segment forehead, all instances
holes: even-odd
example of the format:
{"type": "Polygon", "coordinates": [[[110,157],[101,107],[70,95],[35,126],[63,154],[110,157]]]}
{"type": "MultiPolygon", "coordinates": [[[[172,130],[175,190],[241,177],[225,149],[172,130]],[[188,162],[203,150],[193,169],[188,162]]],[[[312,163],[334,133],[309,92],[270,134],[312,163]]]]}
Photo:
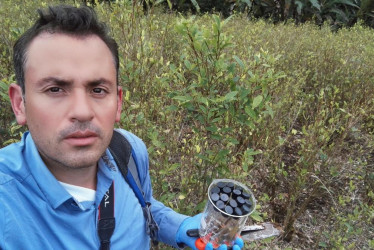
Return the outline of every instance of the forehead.
{"type": "Polygon", "coordinates": [[[45,32],[40,34],[32,40],[28,47],[26,54],[25,67],[25,77],[27,82],[28,73],[37,74],[51,74],[51,76],[62,74],[62,75],[71,73],[72,78],[77,77],[74,74],[80,73],[83,77],[87,74],[94,74],[103,77],[108,77],[108,75],[116,75],[116,72],[114,58],[110,50],[104,42],[97,35],[75,36],[59,33],[51,33],[45,32]]]}

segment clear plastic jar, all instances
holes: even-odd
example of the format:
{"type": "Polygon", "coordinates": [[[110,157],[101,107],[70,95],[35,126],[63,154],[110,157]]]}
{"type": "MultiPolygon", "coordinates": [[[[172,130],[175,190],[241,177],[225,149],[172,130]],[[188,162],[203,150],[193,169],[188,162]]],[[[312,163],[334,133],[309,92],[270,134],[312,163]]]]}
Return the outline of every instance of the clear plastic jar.
{"type": "Polygon", "coordinates": [[[228,179],[215,179],[210,185],[208,189],[208,201],[205,207],[199,230],[199,234],[202,241],[205,243],[211,242],[216,249],[220,244],[225,244],[229,247],[233,246],[235,238],[240,235],[241,230],[244,226],[246,221],[251,213],[255,210],[256,205],[256,201],[251,190],[243,184],[234,180],[228,179]]]}

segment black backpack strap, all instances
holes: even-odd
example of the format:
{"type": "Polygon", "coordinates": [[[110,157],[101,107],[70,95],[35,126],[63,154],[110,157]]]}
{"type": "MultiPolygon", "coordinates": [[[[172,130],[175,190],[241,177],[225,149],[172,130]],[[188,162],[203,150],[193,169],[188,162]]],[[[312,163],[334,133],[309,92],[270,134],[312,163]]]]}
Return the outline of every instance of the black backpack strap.
{"type": "Polygon", "coordinates": [[[153,243],[157,245],[158,241],[157,242],[158,230],[159,228],[151,213],[151,202],[146,202],[145,197],[139,177],[138,169],[135,161],[132,155],[132,149],[131,145],[125,137],[118,131],[114,130],[109,149],[112,155],[118,166],[120,171],[127,182],[134,192],[142,208],[146,221],[146,230],[147,234],[151,237],[153,243]]]}
{"type": "Polygon", "coordinates": [[[127,175],[128,168],[128,164],[131,156],[132,149],[131,145],[125,137],[119,132],[115,130],[114,129],[113,134],[109,147],[109,151],[110,151],[119,169],[123,176],[127,175]]]}
{"type": "Polygon", "coordinates": [[[100,240],[100,250],[109,250],[110,248],[110,239],[113,233],[115,228],[114,207],[114,183],[112,183],[109,189],[106,193],[100,204],[99,209],[98,233],[100,240]]]}

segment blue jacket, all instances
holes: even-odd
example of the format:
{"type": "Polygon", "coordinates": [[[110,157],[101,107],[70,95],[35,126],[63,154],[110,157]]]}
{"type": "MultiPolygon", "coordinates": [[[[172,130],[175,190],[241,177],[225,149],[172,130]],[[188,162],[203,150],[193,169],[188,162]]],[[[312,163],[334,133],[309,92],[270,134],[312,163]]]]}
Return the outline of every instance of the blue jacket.
{"type": "MultiPolygon", "coordinates": [[[[140,204],[132,190],[124,180],[108,150],[106,154],[109,159],[109,163],[101,158],[98,165],[96,198],[94,202],[87,202],[77,203],[71,195],[65,190],[48,169],[40,157],[30,133],[26,132],[20,142],[19,142],[0,149],[0,249],[77,249],[81,250],[88,249],[99,249],[100,242],[97,234],[98,206],[113,180],[115,184],[115,212],[116,226],[111,241],[111,249],[150,249],[150,240],[145,230],[146,228],[145,221],[140,204]]],[[[139,172],[139,176],[147,200],[151,200],[153,215],[160,228],[159,233],[159,240],[176,248],[175,236],[180,224],[187,217],[175,212],[153,198],[150,178],[148,170],[148,155],[144,143],[136,136],[124,130],[119,130],[130,142],[134,150],[139,172]]]]}

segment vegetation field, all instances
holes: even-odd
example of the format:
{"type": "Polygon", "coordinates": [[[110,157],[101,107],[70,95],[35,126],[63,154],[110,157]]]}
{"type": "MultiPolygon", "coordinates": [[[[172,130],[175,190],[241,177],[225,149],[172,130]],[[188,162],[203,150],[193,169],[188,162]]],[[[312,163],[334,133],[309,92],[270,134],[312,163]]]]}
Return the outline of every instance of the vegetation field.
{"type": "MultiPolygon", "coordinates": [[[[353,26],[332,31],[331,26],[306,23],[297,25],[290,21],[275,24],[259,19],[253,20],[242,14],[235,14],[225,19],[218,14],[184,15],[154,7],[144,14],[143,5],[130,1],[118,1],[109,5],[100,3],[94,7],[101,19],[108,23],[120,49],[120,82],[124,90],[123,114],[119,125],[141,137],[149,148],[150,168],[155,197],[179,212],[192,215],[202,211],[206,202],[207,187],[215,178],[230,178],[244,183],[253,190],[258,203],[257,209],[248,223],[272,222],[282,229],[282,237],[246,243],[246,249],[374,249],[374,30],[359,22],[353,26]]],[[[16,125],[7,94],[8,85],[14,81],[11,55],[13,42],[36,18],[38,8],[61,2],[49,0],[38,1],[0,0],[0,145],[4,146],[18,140],[25,129],[16,125]]],[[[73,5],[75,1],[63,1],[73,5]]]]}

